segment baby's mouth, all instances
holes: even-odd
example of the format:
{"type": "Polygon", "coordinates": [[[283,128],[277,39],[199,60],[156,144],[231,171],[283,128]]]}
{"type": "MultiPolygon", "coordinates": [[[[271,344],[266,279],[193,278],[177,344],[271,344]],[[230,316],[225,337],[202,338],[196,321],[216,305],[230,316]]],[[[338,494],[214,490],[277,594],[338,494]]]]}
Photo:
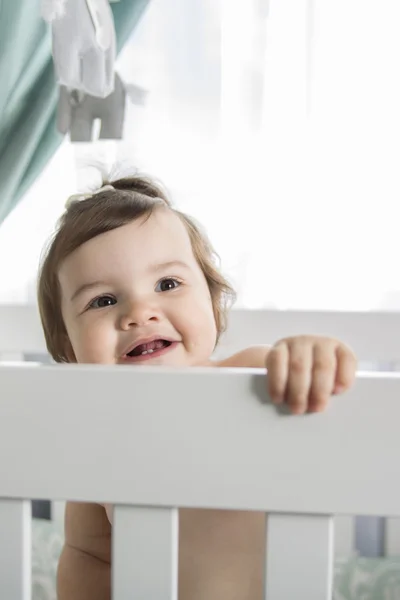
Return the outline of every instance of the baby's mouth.
{"type": "Polygon", "coordinates": [[[140,344],[131,350],[126,356],[133,357],[144,356],[152,354],[160,351],[170,346],[173,342],[162,339],[158,339],[148,343],[140,344]]]}

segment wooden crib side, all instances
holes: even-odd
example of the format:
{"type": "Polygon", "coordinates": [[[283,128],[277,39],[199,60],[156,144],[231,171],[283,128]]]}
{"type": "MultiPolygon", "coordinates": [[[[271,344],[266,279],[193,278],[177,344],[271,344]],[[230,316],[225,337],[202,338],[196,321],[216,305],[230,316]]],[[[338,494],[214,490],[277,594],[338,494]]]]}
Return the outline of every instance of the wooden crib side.
{"type": "MultiPolygon", "coordinates": [[[[201,369],[180,371],[170,369],[73,366],[28,368],[0,367],[0,497],[16,510],[12,521],[20,533],[24,498],[48,498],[115,503],[113,598],[149,597],[155,600],[176,599],[177,555],[177,506],[258,510],[269,512],[269,526],[265,597],[269,600],[304,597],[314,600],[331,597],[333,532],[332,519],[333,514],[355,514],[400,516],[400,485],[396,477],[400,452],[400,375],[359,374],[354,390],[333,400],[327,413],[295,417],[273,407],[266,397],[264,373],[254,371],[201,369]]],[[[15,552],[14,566],[20,565],[24,544],[10,547],[9,540],[0,536],[0,597],[10,597],[6,592],[21,572],[10,569],[9,551],[15,552]]]]}
{"type": "MultiPolygon", "coordinates": [[[[346,312],[290,310],[286,311],[234,309],[231,314],[227,333],[222,339],[216,354],[222,356],[248,345],[270,342],[283,337],[307,332],[338,337],[349,343],[355,349],[364,370],[380,368],[385,370],[400,370],[400,337],[392,334],[399,329],[400,314],[396,312],[346,312]]],[[[341,516],[335,518],[335,553],[341,557],[353,555],[357,550],[368,556],[397,556],[400,552],[400,520],[393,518],[384,519],[341,516]]],[[[48,360],[37,308],[33,305],[0,305],[0,361],[48,360]]],[[[54,518],[59,521],[63,518],[64,502],[52,502],[51,509],[54,518]]]]}

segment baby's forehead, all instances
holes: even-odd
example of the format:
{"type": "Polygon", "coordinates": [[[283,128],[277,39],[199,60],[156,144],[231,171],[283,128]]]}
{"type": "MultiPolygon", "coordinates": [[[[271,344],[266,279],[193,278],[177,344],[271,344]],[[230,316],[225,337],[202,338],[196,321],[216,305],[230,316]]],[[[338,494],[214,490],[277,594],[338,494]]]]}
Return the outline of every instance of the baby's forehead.
{"type": "Polygon", "coordinates": [[[85,276],[85,272],[108,271],[112,272],[116,268],[121,270],[124,266],[128,270],[134,262],[139,266],[145,268],[146,264],[165,263],[171,261],[184,260],[190,264],[197,265],[187,228],[178,215],[169,209],[153,211],[151,215],[133,221],[120,227],[101,234],[87,241],[66,258],[60,266],[59,273],[60,280],[77,276],[81,277],[85,276]]]}

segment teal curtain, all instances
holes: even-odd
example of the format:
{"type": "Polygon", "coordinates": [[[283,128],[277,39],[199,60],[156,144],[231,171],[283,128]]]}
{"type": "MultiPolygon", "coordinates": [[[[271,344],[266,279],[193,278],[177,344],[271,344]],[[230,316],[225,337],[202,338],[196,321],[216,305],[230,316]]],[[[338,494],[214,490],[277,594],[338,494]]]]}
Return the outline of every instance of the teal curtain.
{"type": "MultiPolygon", "coordinates": [[[[51,55],[51,35],[49,26],[40,18],[40,0],[0,0],[0,225],[40,174],[47,163],[62,142],[63,136],[56,130],[56,114],[58,93],[51,55]]],[[[126,42],[150,0],[120,0],[111,4],[114,16],[119,51],[126,42]]]]}

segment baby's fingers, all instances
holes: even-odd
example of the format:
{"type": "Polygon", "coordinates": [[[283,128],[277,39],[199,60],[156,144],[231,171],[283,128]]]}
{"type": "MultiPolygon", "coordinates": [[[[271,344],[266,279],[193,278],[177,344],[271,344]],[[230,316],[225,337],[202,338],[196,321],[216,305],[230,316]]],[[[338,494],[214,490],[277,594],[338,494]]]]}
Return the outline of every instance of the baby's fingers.
{"type": "Polygon", "coordinates": [[[333,393],[338,394],[343,392],[352,386],[355,380],[357,365],[357,359],[353,352],[347,347],[343,345],[339,345],[336,351],[337,367],[333,393]]]}
{"type": "Polygon", "coordinates": [[[313,357],[312,346],[306,343],[302,337],[300,337],[292,342],[290,349],[288,382],[285,399],[290,409],[293,414],[302,414],[306,412],[308,407],[312,373],[313,357]]]}
{"type": "Polygon", "coordinates": [[[282,403],[285,398],[286,389],[288,377],[289,363],[289,351],[287,345],[284,343],[279,343],[269,351],[266,364],[268,374],[267,377],[267,384],[269,396],[277,404],[282,403]]]}
{"type": "Polygon", "coordinates": [[[318,412],[325,409],[333,392],[337,368],[337,359],[334,345],[326,344],[316,344],[313,350],[313,363],[312,380],[310,392],[309,410],[318,412]]]}

